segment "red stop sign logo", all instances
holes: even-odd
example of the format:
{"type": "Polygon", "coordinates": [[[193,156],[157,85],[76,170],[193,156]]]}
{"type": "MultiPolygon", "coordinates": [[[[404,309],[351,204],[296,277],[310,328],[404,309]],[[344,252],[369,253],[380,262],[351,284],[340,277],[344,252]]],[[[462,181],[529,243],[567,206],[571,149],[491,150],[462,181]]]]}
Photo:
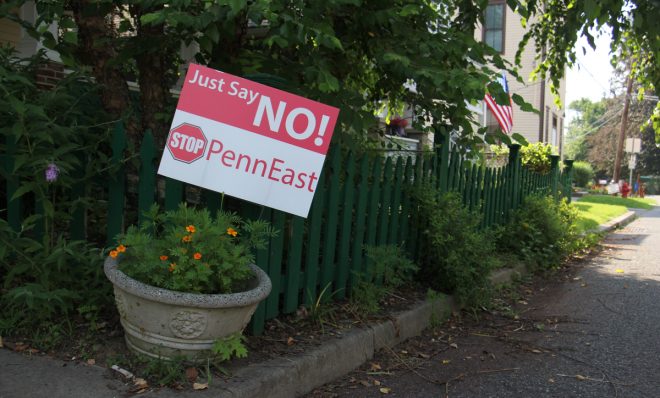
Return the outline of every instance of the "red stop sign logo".
{"type": "Polygon", "coordinates": [[[167,147],[174,159],[186,163],[191,163],[203,157],[207,144],[207,140],[201,128],[187,123],[183,123],[170,131],[167,143],[167,147]]]}

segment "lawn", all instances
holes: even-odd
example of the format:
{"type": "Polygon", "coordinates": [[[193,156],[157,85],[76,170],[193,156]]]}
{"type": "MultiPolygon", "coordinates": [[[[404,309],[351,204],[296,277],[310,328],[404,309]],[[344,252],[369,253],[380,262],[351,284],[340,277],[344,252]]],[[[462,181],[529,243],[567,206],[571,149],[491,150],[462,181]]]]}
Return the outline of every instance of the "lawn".
{"type": "Polygon", "coordinates": [[[627,212],[629,208],[651,209],[655,203],[654,199],[640,198],[625,198],[602,195],[590,195],[580,198],[579,201],[573,203],[579,211],[579,217],[577,223],[578,228],[580,232],[585,232],[596,228],[600,225],[627,212]]]}
{"type": "Polygon", "coordinates": [[[586,202],[590,203],[620,206],[628,208],[637,208],[649,210],[656,204],[653,199],[645,198],[627,198],[605,195],[588,195],[580,198],[579,202],[582,203],[586,202]]]}

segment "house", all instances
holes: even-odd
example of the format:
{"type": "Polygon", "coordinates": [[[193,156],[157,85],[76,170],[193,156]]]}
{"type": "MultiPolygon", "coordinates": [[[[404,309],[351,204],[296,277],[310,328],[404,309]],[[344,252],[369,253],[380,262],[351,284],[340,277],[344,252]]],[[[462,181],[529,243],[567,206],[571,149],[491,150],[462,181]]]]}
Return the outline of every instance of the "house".
{"type": "MultiPolygon", "coordinates": [[[[526,82],[521,84],[510,77],[508,80],[510,94],[519,94],[529,103],[539,110],[539,114],[524,112],[514,103],[513,108],[513,132],[521,134],[531,143],[542,142],[548,143],[556,147],[561,156],[563,146],[563,133],[565,112],[554,103],[554,97],[550,90],[549,78],[544,81],[528,81],[528,77],[536,65],[534,43],[530,42],[522,54],[519,74],[526,82]]],[[[521,17],[513,11],[507,7],[505,0],[491,0],[487,8],[484,25],[478,28],[475,32],[476,38],[485,42],[500,52],[505,59],[513,64],[519,43],[522,39],[525,31],[521,24],[521,17]]],[[[481,126],[487,126],[489,130],[498,128],[498,124],[491,112],[487,110],[483,103],[473,109],[480,116],[481,126]]],[[[565,79],[561,78],[559,92],[559,99],[563,102],[565,98],[565,79]]]]}

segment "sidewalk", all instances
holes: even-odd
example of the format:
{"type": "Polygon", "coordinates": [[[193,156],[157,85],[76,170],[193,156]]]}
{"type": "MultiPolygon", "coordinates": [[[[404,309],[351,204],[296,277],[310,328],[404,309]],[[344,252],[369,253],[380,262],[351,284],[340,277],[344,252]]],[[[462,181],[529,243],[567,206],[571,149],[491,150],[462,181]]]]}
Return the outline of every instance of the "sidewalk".
{"type": "MultiPolygon", "coordinates": [[[[590,348],[584,355],[597,355],[594,359],[606,365],[618,380],[626,380],[623,375],[643,381],[649,397],[660,389],[660,340],[656,338],[660,323],[660,265],[656,265],[660,256],[660,206],[650,211],[637,214],[640,218],[624,229],[609,236],[604,244],[616,245],[617,251],[609,257],[599,257],[596,264],[583,270],[580,277],[588,282],[589,289],[577,289],[571,285],[556,298],[546,314],[570,313],[574,317],[589,319],[589,330],[595,329],[599,336],[590,347],[581,342],[567,340],[561,344],[583,344],[576,349],[590,348]],[[601,351],[591,350],[597,346],[601,351]]],[[[208,391],[178,391],[166,389],[151,391],[139,395],[150,397],[258,397],[293,396],[310,390],[318,385],[318,377],[334,378],[346,373],[360,363],[370,359],[379,348],[418,334],[429,321],[432,312],[441,313],[448,310],[450,303],[432,307],[427,303],[385,324],[365,330],[359,330],[342,339],[334,340],[311,353],[295,360],[284,360],[242,370],[231,383],[212,383],[208,391]]],[[[0,348],[0,398],[37,397],[51,398],[66,397],[124,397],[129,395],[130,383],[123,383],[109,369],[80,363],[63,361],[41,356],[30,357],[0,348]]],[[[503,391],[525,391],[542,396],[559,396],[545,395],[525,384],[537,369],[532,364],[523,363],[519,366],[532,374],[514,378],[520,380],[519,390],[508,389],[503,391]]],[[[401,379],[403,395],[390,396],[414,396],[413,391],[419,391],[424,380],[414,380],[410,374],[407,379],[401,379]]],[[[488,393],[472,388],[472,384],[464,383],[464,391],[458,389],[450,396],[512,396],[488,393]]],[[[507,380],[499,380],[497,374],[487,378],[497,385],[512,385],[511,375],[501,375],[507,380]]],[[[352,391],[350,396],[368,396],[369,391],[352,391]]],[[[604,394],[595,396],[607,396],[609,385],[604,385],[599,391],[604,394]]],[[[630,393],[623,396],[637,396],[635,390],[625,390],[630,393]]],[[[565,396],[572,396],[578,390],[569,390],[565,396]]],[[[445,393],[443,388],[434,395],[445,393]]]]}

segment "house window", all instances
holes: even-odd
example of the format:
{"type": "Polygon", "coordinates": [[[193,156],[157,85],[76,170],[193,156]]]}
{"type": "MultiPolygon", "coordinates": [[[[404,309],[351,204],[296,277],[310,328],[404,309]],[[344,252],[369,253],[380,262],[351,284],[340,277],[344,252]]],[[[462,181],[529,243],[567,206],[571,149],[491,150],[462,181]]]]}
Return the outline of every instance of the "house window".
{"type": "Polygon", "coordinates": [[[504,36],[505,16],[506,6],[504,2],[495,2],[488,5],[486,9],[483,31],[483,41],[500,53],[504,53],[504,36]]]}

